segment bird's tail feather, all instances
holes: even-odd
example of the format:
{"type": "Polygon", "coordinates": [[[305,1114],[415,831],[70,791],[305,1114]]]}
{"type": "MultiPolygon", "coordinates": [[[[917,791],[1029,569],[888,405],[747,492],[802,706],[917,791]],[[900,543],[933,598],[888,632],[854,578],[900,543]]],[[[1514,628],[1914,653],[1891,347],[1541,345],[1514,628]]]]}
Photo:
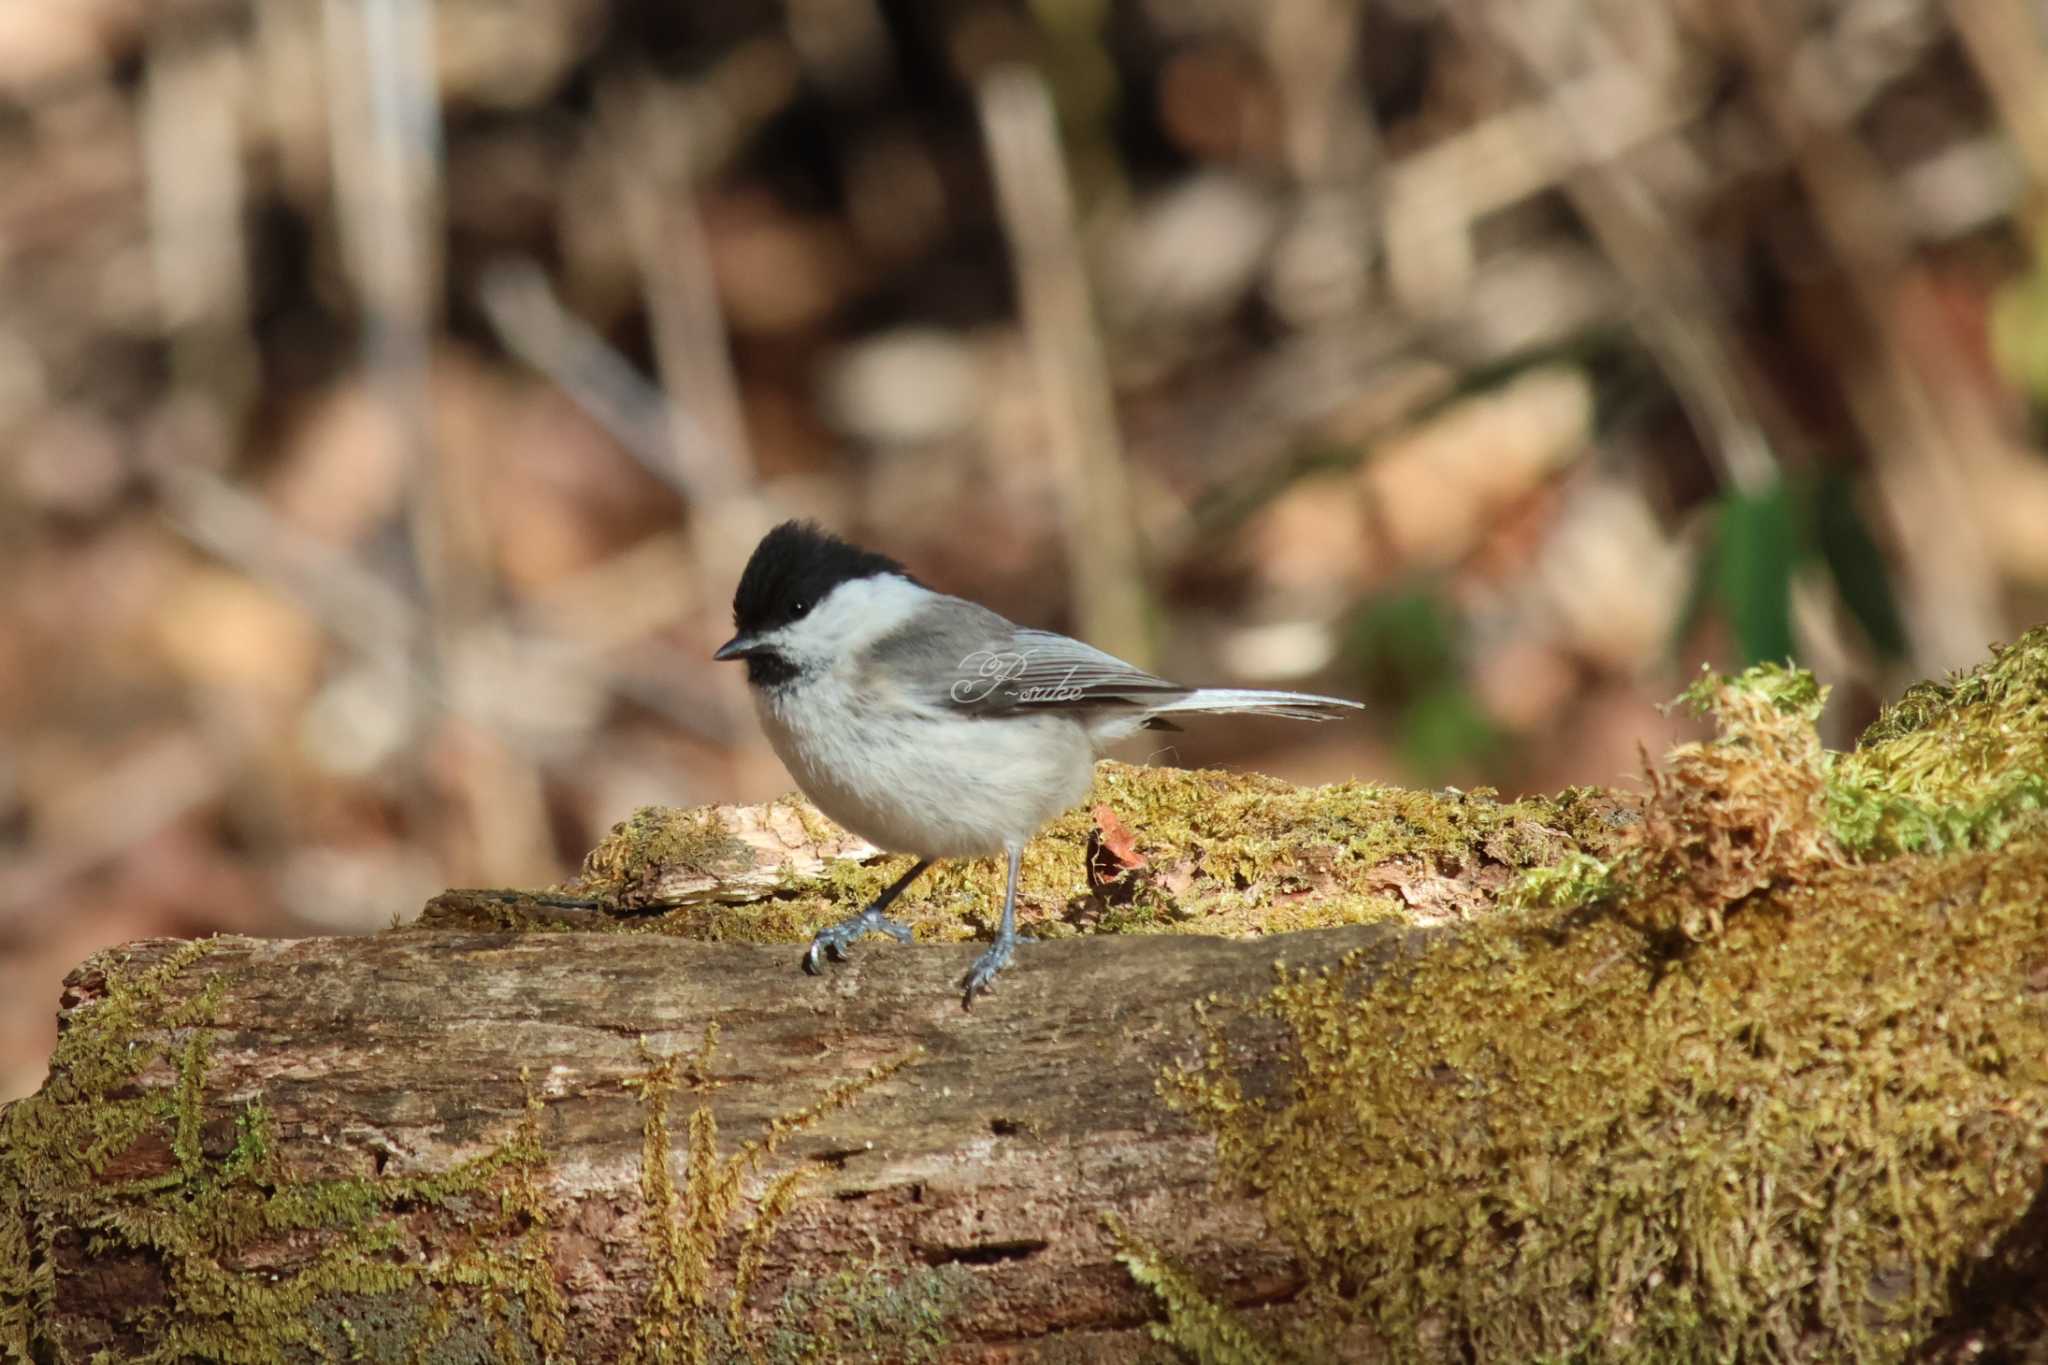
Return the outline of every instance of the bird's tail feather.
{"type": "Polygon", "coordinates": [[[1212,714],[1258,714],[1316,721],[1334,719],[1364,707],[1358,702],[1297,692],[1244,689],[1197,689],[1184,696],[1149,708],[1150,714],[1179,713],[1212,714]]]}

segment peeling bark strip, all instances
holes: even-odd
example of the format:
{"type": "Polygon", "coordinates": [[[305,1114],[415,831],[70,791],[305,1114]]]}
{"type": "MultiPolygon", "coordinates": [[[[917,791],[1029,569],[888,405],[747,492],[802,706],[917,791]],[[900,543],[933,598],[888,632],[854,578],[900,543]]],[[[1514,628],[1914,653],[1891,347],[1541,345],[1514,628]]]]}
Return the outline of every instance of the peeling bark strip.
{"type": "Polygon", "coordinates": [[[863,1358],[862,1333],[890,1360],[1135,1359],[1158,1303],[1119,1262],[1105,1213],[1234,1303],[1284,1302],[1298,1282],[1253,1205],[1214,1191],[1212,1142],[1162,1106],[1154,1087],[1162,1067],[1192,1055],[1194,1001],[1265,992],[1278,960],[1300,968],[1398,951],[1409,931],[1366,925],[1243,943],[1183,935],[1038,943],[990,1005],[970,1016],[934,985],[967,960],[971,948],[875,946],[821,980],[796,973],[793,949],[600,934],[460,934],[418,931],[295,941],[146,942],[94,958],[68,981],[63,1020],[73,1043],[42,1092],[4,1117],[18,1152],[62,1134],[70,1175],[26,1175],[19,1191],[38,1359],[137,1358],[176,1340],[201,1359],[410,1358],[519,1360],[746,1359],[735,1332],[795,1359],[863,1358]],[[118,1134],[94,1160],[81,1156],[92,1132],[118,1134]]]}

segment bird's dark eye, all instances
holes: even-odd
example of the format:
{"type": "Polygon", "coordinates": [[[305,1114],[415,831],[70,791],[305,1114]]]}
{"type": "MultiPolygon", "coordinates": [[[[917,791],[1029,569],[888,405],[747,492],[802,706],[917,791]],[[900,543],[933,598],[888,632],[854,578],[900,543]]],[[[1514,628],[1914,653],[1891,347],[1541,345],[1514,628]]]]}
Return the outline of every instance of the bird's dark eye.
{"type": "Polygon", "coordinates": [[[792,606],[792,616],[799,619],[805,616],[811,608],[811,604],[804,600],[799,600],[792,606]]]}

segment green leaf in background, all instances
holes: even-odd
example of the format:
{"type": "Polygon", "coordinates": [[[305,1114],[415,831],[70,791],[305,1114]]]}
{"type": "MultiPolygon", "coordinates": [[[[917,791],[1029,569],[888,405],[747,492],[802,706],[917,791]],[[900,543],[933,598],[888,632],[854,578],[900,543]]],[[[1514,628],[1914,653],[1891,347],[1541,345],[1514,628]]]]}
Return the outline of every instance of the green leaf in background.
{"type": "Polygon", "coordinates": [[[1501,746],[1501,736],[1488,715],[1463,686],[1446,686],[1418,696],[1401,712],[1401,752],[1413,770],[1435,782],[1467,765],[1495,754],[1501,746]]]}
{"type": "Polygon", "coordinates": [[[1733,628],[1745,664],[1791,659],[1794,649],[1791,622],[1791,578],[1803,547],[1788,491],[1782,482],[1754,493],[1731,491],[1723,496],[1718,522],[1714,563],[1715,593],[1733,628]]]}
{"type": "Polygon", "coordinates": [[[1432,588],[1414,588],[1371,597],[1362,602],[1349,634],[1348,649],[1367,681],[1376,701],[1403,705],[1417,696],[1458,680],[1457,614],[1432,588]]]}
{"type": "Polygon", "coordinates": [[[1502,738],[1465,684],[1460,616],[1432,585],[1378,596],[1363,602],[1349,632],[1347,652],[1364,682],[1369,698],[1395,715],[1403,756],[1417,775],[1432,782],[1498,749],[1502,738]]]}
{"type": "Polygon", "coordinates": [[[1880,655],[1886,658],[1900,658],[1906,651],[1905,630],[1885,560],[1856,503],[1852,482],[1840,472],[1830,471],[1822,476],[1812,496],[1813,535],[1841,598],[1880,655]]]}

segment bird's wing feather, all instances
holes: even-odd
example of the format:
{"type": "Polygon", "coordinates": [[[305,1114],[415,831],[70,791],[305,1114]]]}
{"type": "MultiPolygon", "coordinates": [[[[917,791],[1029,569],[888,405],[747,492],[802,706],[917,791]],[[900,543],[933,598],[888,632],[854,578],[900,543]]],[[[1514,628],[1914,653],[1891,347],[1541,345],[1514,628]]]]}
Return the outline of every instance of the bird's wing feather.
{"type": "Polygon", "coordinates": [[[1179,728],[1163,718],[1169,714],[1260,714],[1312,720],[1330,719],[1360,709],[1357,702],[1296,692],[1237,689],[1195,689],[1163,679],[1082,642],[1054,632],[1018,627],[997,613],[963,599],[935,595],[916,615],[869,646],[864,663],[871,671],[867,687],[896,692],[931,708],[987,717],[1064,712],[1086,721],[1094,731],[1099,720],[1120,734],[1142,723],[1155,728],[1179,728]]]}
{"type": "Polygon", "coordinates": [[[919,680],[907,686],[929,704],[986,716],[1050,710],[1141,710],[1188,695],[1192,690],[1158,677],[1081,642],[1057,633],[1017,627],[999,614],[962,599],[941,597],[917,616],[870,647],[870,660],[894,681],[919,680]]]}
{"type": "Polygon", "coordinates": [[[953,689],[964,705],[981,692],[1004,708],[1018,709],[1118,707],[1146,708],[1187,695],[1192,690],[1157,676],[1080,641],[1054,632],[1017,628],[1007,646],[973,662],[975,674],[953,689]]]}

